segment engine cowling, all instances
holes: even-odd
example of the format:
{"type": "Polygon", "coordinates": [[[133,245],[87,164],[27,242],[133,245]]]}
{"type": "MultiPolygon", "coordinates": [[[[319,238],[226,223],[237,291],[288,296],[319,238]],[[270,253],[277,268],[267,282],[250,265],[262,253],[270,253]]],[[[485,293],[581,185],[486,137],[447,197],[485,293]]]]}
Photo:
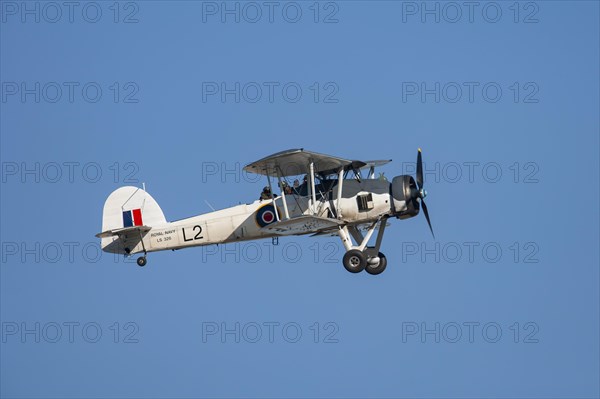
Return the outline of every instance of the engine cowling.
{"type": "Polygon", "coordinates": [[[418,189],[415,181],[413,177],[409,175],[401,175],[393,178],[391,185],[392,207],[392,211],[397,218],[402,219],[406,219],[418,215],[420,208],[418,200],[417,202],[418,193],[418,189]]]}

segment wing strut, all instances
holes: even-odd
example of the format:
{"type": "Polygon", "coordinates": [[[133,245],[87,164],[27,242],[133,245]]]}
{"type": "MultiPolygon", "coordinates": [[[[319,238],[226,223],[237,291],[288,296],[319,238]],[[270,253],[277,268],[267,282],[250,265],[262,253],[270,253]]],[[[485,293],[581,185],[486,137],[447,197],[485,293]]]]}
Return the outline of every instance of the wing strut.
{"type": "Polygon", "coordinates": [[[342,217],[340,205],[341,201],[344,172],[344,168],[342,166],[339,170],[338,175],[338,181],[337,200],[336,211],[338,219],[341,219],[342,217]]]}
{"type": "Polygon", "coordinates": [[[271,182],[271,178],[267,171],[267,173],[266,174],[271,195],[271,199],[277,221],[278,221],[279,223],[280,219],[275,201],[274,193],[272,187],[271,182]]]}
{"type": "Polygon", "coordinates": [[[312,198],[311,209],[313,215],[317,214],[316,213],[316,201],[315,182],[314,163],[312,159],[311,160],[309,164],[310,178],[310,185],[312,198]]]}
{"type": "Polygon", "coordinates": [[[281,176],[282,174],[281,170],[278,166],[277,169],[277,174],[279,186],[281,190],[282,202],[283,202],[285,218],[288,220],[290,219],[285,193],[285,189],[282,184],[282,180],[281,176]]]}

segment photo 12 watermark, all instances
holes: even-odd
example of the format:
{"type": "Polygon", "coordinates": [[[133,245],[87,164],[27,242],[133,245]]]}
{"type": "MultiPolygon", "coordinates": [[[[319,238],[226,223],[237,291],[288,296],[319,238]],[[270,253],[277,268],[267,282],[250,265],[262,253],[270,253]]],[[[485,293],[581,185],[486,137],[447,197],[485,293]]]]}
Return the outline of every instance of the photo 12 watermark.
{"type": "Polygon", "coordinates": [[[337,24],[340,20],[340,2],[326,1],[251,1],[202,1],[201,17],[202,23],[208,24],[212,23],[229,24],[293,24],[303,23],[322,24],[337,24]]]}
{"type": "Polygon", "coordinates": [[[254,264],[258,263],[275,264],[295,264],[301,262],[311,262],[316,264],[327,263],[331,263],[338,264],[343,254],[342,247],[339,242],[329,241],[316,241],[307,246],[293,240],[280,241],[276,246],[271,241],[253,242],[237,242],[218,245],[204,246],[200,247],[201,253],[201,259],[202,263],[212,263],[210,262],[254,264]]]}
{"type": "Polygon", "coordinates": [[[0,21],[4,24],[76,24],[80,23],[89,24],[95,24],[105,22],[116,24],[136,24],[140,22],[140,3],[131,1],[12,1],[0,1],[0,21]]]}
{"type": "Polygon", "coordinates": [[[316,321],[307,323],[292,321],[251,321],[243,322],[237,321],[233,322],[219,321],[203,321],[201,328],[201,339],[203,344],[211,343],[228,344],[255,344],[259,343],[270,344],[282,343],[287,344],[305,343],[324,344],[336,344],[340,342],[339,333],[340,329],[338,324],[332,321],[320,322],[316,321]]]}
{"type": "Polygon", "coordinates": [[[443,322],[437,321],[433,322],[421,321],[403,321],[401,327],[401,343],[441,344],[439,343],[455,344],[461,343],[466,344],[482,343],[495,344],[503,341],[516,344],[536,344],[540,342],[539,334],[540,328],[538,324],[532,321],[504,323],[493,321],[449,321],[443,322]]]}
{"type": "Polygon", "coordinates": [[[93,161],[51,161],[47,162],[31,161],[2,161],[0,165],[1,184],[64,184],[109,182],[127,184],[138,184],[140,181],[138,177],[140,172],[139,164],[133,161],[115,161],[110,163],[93,161]]]}
{"type": "Polygon", "coordinates": [[[0,243],[0,255],[1,263],[6,265],[29,264],[35,264],[48,265],[59,264],[63,265],[70,264],[96,264],[100,262],[104,259],[108,259],[115,264],[135,264],[135,257],[127,257],[121,254],[103,252],[100,245],[100,239],[95,240],[86,242],[76,241],[49,241],[45,242],[39,241],[13,241],[5,240],[0,243]]]}
{"type": "Polygon", "coordinates": [[[2,81],[0,85],[0,99],[3,104],[65,104],[84,103],[91,104],[111,102],[117,104],[136,104],[140,102],[140,85],[134,81],[127,81],[123,82],[117,81],[108,82],[86,81],[2,81]]]}
{"type": "MultiPolygon", "coordinates": [[[[507,182],[517,184],[536,184],[540,182],[541,176],[539,163],[535,161],[503,161],[481,160],[434,162],[423,162],[423,171],[424,179],[429,183],[447,183],[451,184],[462,183],[467,183],[472,184],[476,183],[493,184],[503,182],[507,182]]],[[[413,162],[402,162],[400,165],[401,174],[416,175],[416,164],[413,162]]]]}
{"type": "Polygon", "coordinates": [[[528,1],[502,1],[498,2],[462,1],[401,1],[401,21],[405,24],[415,23],[428,24],[494,24],[505,22],[516,24],[536,24],[540,22],[540,6],[538,2],[528,1]]]}
{"type": "Polygon", "coordinates": [[[201,87],[201,103],[241,103],[254,104],[258,103],[265,104],[283,103],[290,104],[303,103],[336,104],[340,102],[340,88],[337,82],[332,81],[320,82],[316,81],[310,82],[284,81],[251,81],[247,82],[233,81],[203,81],[201,87]]]}
{"type": "Polygon", "coordinates": [[[517,241],[507,243],[495,241],[467,241],[457,242],[453,241],[445,242],[437,241],[433,242],[429,241],[416,242],[412,241],[405,241],[400,244],[401,260],[403,264],[420,263],[453,264],[459,263],[476,264],[495,264],[501,262],[519,264],[535,264],[540,263],[540,245],[534,241],[521,242],[517,241]]]}
{"type": "Polygon", "coordinates": [[[2,321],[1,326],[1,343],[6,344],[16,343],[25,344],[38,344],[42,343],[53,344],[61,343],[72,344],[80,343],[93,344],[107,342],[117,344],[136,344],[140,342],[138,334],[140,330],[139,325],[134,321],[119,322],[73,321],[2,321]]]}
{"type": "Polygon", "coordinates": [[[465,104],[484,103],[491,104],[511,102],[517,104],[536,104],[540,102],[540,87],[538,83],[533,81],[504,83],[493,81],[413,81],[403,81],[401,85],[401,99],[403,103],[456,104],[454,103],[465,104]]]}

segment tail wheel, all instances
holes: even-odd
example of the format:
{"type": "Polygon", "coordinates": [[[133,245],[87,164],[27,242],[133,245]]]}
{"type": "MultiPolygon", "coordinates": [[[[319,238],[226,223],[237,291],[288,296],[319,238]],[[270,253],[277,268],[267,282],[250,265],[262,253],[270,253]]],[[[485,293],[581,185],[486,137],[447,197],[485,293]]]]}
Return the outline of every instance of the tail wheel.
{"type": "Polygon", "coordinates": [[[365,269],[369,274],[373,275],[377,275],[383,272],[386,268],[387,264],[387,260],[384,254],[380,252],[378,254],[379,259],[378,263],[373,265],[368,263],[367,264],[365,269]]]}
{"type": "Polygon", "coordinates": [[[343,258],[343,264],[346,270],[352,273],[358,273],[364,270],[367,265],[367,259],[365,254],[361,251],[354,249],[346,252],[343,258]]]}
{"type": "Polygon", "coordinates": [[[138,266],[142,267],[146,265],[147,264],[147,260],[145,256],[142,256],[138,258],[137,261],[138,266]]]}

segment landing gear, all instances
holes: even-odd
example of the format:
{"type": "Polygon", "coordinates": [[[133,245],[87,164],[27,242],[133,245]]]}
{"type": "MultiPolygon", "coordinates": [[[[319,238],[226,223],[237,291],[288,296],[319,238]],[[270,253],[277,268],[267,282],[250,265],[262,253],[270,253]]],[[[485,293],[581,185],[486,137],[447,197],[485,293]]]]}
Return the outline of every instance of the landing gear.
{"type": "Polygon", "coordinates": [[[378,261],[374,258],[370,258],[367,262],[366,269],[365,267],[366,272],[372,275],[377,275],[383,272],[387,265],[387,259],[383,253],[379,252],[377,258],[379,259],[378,261]]]}
{"type": "Polygon", "coordinates": [[[143,267],[147,264],[147,262],[146,257],[147,253],[143,239],[143,237],[141,231],[142,230],[139,230],[140,236],[140,242],[141,242],[144,254],[144,255],[139,257],[137,260],[137,262],[138,266],[143,267]]]}
{"type": "Polygon", "coordinates": [[[356,249],[352,249],[347,251],[343,258],[343,264],[346,270],[352,273],[358,273],[364,270],[367,265],[367,260],[366,255],[361,251],[356,249]]]}
{"type": "Polygon", "coordinates": [[[372,275],[377,275],[383,272],[387,265],[387,260],[384,254],[379,251],[388,217],[384,216],[374,222],[368,227],[366,235],[363,236],[362,232],[355,226],[348,226],[340,227],[338,233],[347,251],[343,258],[343,265],[346,270],[352,273],[358,273],[365,270],[372,275]],[[373,234],[377,226],[379,226],[379,231],[377,235],[376,243],[374,247],[367,247],[367,243],[373,234]],[[353,245],[351,238],[352,237],[357,245],[353,245]]]}

